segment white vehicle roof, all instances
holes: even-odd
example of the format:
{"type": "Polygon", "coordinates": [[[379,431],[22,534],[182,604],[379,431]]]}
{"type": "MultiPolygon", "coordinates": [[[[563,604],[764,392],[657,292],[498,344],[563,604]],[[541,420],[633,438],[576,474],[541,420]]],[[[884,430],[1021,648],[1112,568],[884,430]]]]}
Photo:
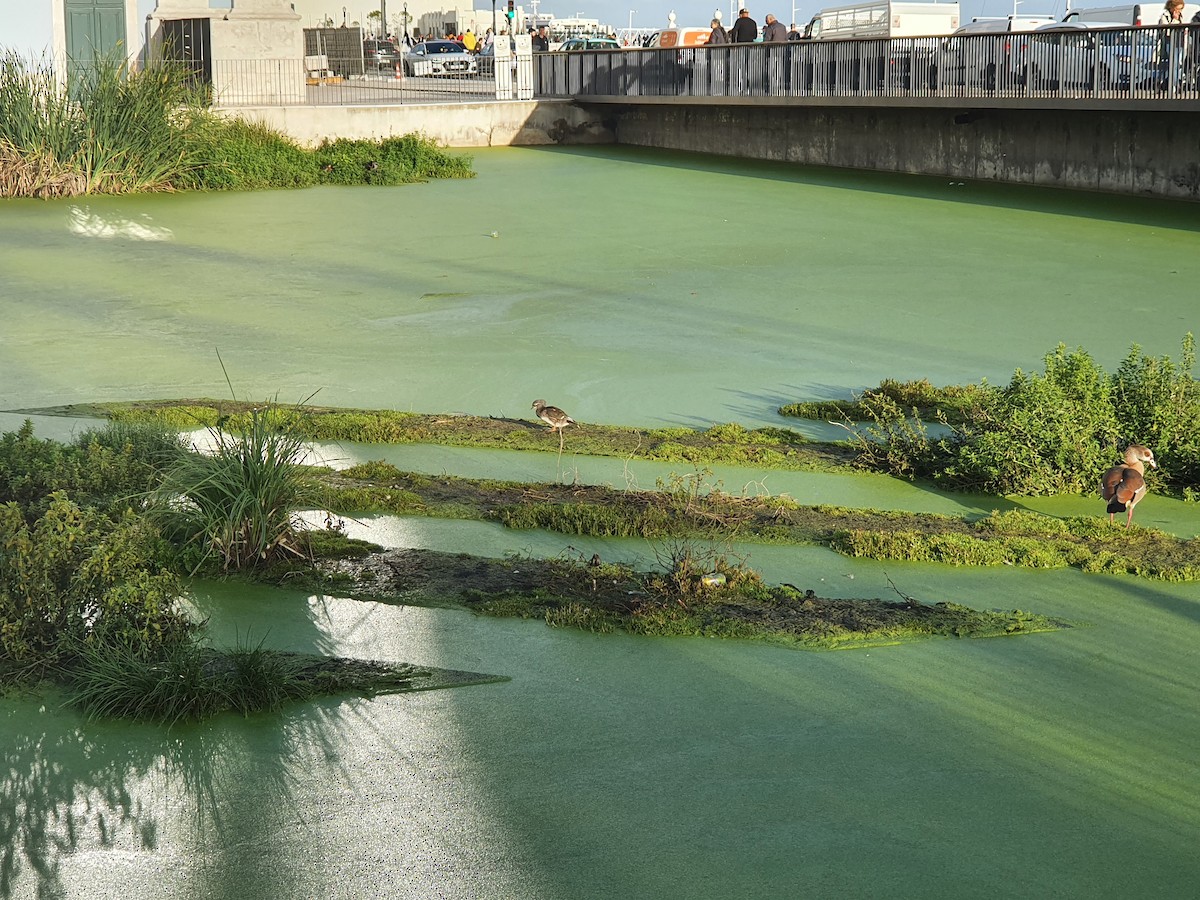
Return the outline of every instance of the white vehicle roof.
{"type": "MultiPolygon", "coordinates": [[[[1135,4],[1074,9],[1067,12],[1063,20],[1067,22],[1077,20],[1122,24],[1129,26],[1141,25],[1146,26],[1156,25],[1165,5],[1161,3],[1135,4]]],[[[1188,23],[1200,8],[1200,3],[1185,3],[1183,11],[1183,21],[1188,23]]]]}
{"type": "Polygon", "coordinates": [[[1057,22],[1056,16],[1048,15],[1030,15],[998,17],[976,17],[969,23],[959,28],[954,34],[1011,32],[1032,30],[1042,25],[1057,22]]]}

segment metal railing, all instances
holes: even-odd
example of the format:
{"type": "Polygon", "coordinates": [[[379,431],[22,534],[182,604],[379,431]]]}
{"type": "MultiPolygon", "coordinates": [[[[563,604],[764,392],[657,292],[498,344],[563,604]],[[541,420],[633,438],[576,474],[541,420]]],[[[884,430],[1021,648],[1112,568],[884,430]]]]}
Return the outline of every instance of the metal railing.
{"type": "Polygon", "coordinates": [[[636,49],[539,54],[535,58],[535,92],[538,97],[708,97],[883,98],[1142,99],[1195,101],[1200,98],[1200,27],[1076,28],[1065,26],[1053,30],[920,38],[867,39],[724,45],[662,50],[636,49]]]}
{"type": "Polygon", "coordinates": [[[497,83],[492,65],[480,66],[477,58],[474,70],[435,75],[406,73],[402,63],[382,65],[364,62],[363,58],[337,59],[321,56],[297,59],[211,60],[194,69],[197,80],[210,86],[213,104],[222,107],[310,105],[342,106],[473,102],[498,99],[497,83]]]}

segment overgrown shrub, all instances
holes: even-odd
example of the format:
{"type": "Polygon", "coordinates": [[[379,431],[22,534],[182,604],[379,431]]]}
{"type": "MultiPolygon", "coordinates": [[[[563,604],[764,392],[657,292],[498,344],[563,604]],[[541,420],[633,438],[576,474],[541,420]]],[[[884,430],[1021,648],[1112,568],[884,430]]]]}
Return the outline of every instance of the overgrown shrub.
{"type": "Polygon", "coordinates": [[[156,532],[129,511],[116,522],[95,509],[81,507],[59,492],[50,497],[46,513],[31,524],[15,502],[0,506],[0,667],[9,672],[75,665],[83,647],[100,643],[133,642],[151,651],[187,640],[193,627],[176,606],[181,587],[174,575],[154,569],[150,563],[159,553],[156,532]]]}
{"type": "Polygon", "coordinates": [[[954,433],[947,443],[953,460],[941,476],[958,486],[978,488],[1001,494],[1040,495],[1093,491],[1104,468],[1114,462],[1119,429],[1111,398],[1111,379],[1082,348],[1070,352],[1062,343],[1045,357],[1045,374],[1026,374],[1018,369],[1009,385],[954,433]]]}
{"type": "Polygon", "coordinates": [[[1200,387],[1191,375],[1195,360],[1193,335],[1184,338],[1181,362],[1145,357],[1136,344],[1115,375],[1106,374],[1082,347],[1070,352],[1062,343],[1045,357],[1044,373],[1016,372],[1007,387],[955,392],[958,420],[939,414],[938,421],[947,434],[931,437],[917,405],[937,398],[940,388],[927,398],[919,390],[866,392],[854,407],[864,421],[850,427],[862,466],[908,478],[927,477],[952,488],[1018,495],[1041,495],[1094,492],[1103,471],[1118,462],[1125,445],[1138,442],[1153,448],[1162,468],[1148,477],[1163,480],[1187,493],[1200,480],[1200,387]],[[897,396],[913,402],[907,407],[897,396]]]}
{"type": "Polygon", "coordinates": [[[182,442],[178,434],[157,423],[111,424],[85,431],[71,445],[35,437],[32,423],[27,420],[18,431],[0,435],[0,503],[15,502],[30,523],[47,511],[53,492],[62,492],[83,505],[96,506],[116,515],[156,486],[164,470],[179,458],[183,451],[182,442]]]}
{"type": "Polygon", "coordinates": [[[1127,442],[1141,443],[1152,448],[1159,464],[1170,481],[1180,486],[1193,486],[1200,482],[1200,386],[1192,375],[1195,362],[1195,339],[1189,332],[1183,339],[1180,363],[1174,363],[1168,355],[1158,358],[1145,356],[1136,343],[1120,365],[1112,380],[1113,401],[1121,434],[1127,442]]]}
{"type": "Polygon", "coordinates": [[[429,138],[414,133],[375,141],[340,139],[323,142],[313,155],[322,183],[348,185],[362,184],[395,185],[435,178],[473,178],[469,157],[447,153],[429,138]]]}
{"type": "Polygon", "coordinates": [[[320,181],[318,164],[313,154],[302,149],[291,139],[261,123],[249,122],[237,118],[226,119],[207,114],[193,117],[186,134],[188,158],[193,164],[180,185],[192,189],[246,191],[279,188],[296,188],[314,185],[320,181]]]}

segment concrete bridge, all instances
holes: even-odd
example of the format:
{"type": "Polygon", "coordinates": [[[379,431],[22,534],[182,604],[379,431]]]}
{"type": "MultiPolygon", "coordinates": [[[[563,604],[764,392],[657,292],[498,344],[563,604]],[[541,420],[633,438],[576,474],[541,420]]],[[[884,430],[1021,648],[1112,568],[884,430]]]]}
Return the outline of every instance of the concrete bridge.
{"type": "Polygon", "coordinates": [[[420,130],[453,146],[605,142],[801,163],[1200,200],[1200,29],[1111,29],[1088,46],[1078,40],[1035,45],[1028,35],[976,35],[962,38],[873,40],[541,54],[534,58],[534,101],[425,106],[287,107],[258,114],[304,141],[328,135],[375,136],[420,130]]]}

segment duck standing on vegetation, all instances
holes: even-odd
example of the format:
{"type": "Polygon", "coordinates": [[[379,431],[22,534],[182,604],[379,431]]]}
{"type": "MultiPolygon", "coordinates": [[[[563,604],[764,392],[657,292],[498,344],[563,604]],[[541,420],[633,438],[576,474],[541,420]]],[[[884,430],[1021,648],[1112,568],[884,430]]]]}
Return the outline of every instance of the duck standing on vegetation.
{"type": "Polygon", "coordinates": [[[533,402],[532,407],[539,419],[549,425],[553,431],[561,432],[567,425],[575,424],[574,420],[561,409],[546,404],[545,400],[539,399],[533,402]]]}
{"type": "Polygon", "coordinates": [[[532,407],[538,417],[558,433],[560,440],[560,455],[563,448],[563,430],[568,425],[575,424],[574,420],[561,409],[554,406],[549,406],[542,398],[533,402],[532,407]]]}
{"type": "Polygon", "coordinates": [[[1124,462],[1107,470],[1102,477],[1100,490],[1103,499],[1109,502],[1107,508],[1112,523],[1116,512],[1127,511],[1127,528],[1131,523],[1135,506],[1145,494],[1147,487],[1144,478],[1144,463],[1156,468],[1153,452],[1148,447],[1131,443],[1125,451],[1124,462]]]}

